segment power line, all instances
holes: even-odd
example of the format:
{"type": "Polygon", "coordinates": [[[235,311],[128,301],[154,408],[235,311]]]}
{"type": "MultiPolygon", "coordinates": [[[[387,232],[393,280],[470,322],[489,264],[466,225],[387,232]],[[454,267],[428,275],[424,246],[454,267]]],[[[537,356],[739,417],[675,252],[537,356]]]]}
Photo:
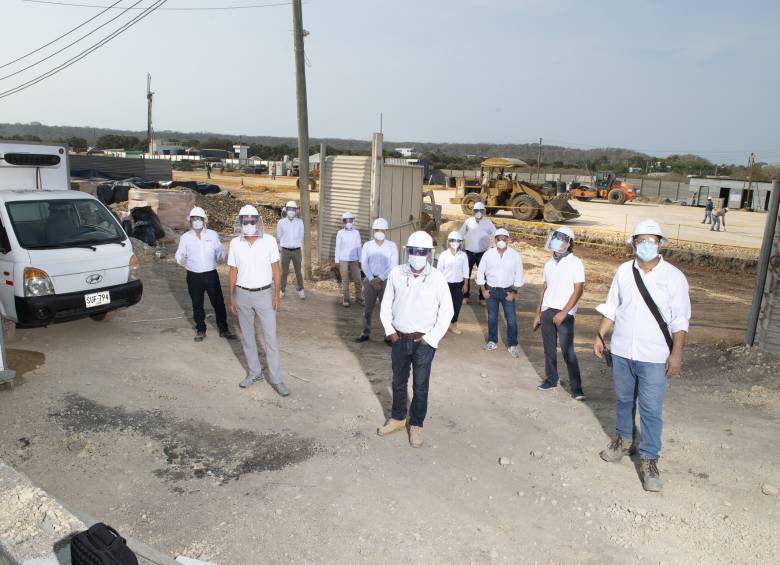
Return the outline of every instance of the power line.
{"type": "Polygon", "coordinates": [[[40,51],[79,29],[99,17],[122,1],[123,0],[117,0],[115,3],[109,6],[94,16],[90,18],[51,41],[36,49],[11,61],[0,66],[0,69],[7,67],[40,51]]]}
{"type": "MultiPolygon", "coordinates": [[[[66,50],[87,37],[93,34],[107,25],[115,21],[121,17],[131,9],[132,9],[144,0],[138,0],[129,7],[125,9],[117,15],[83,35],[74,41],[68,44],[51,54],[31,64],[5,76],[0,77],[0,81],[4,80],[22,73],[27,70],[36,66],[43,62],[52,58],[66,50]]],[[[108,10],[104,10],[102,13],[108,10]]]]}
{"type": "MultiPolygon", "coordinates": [[[[239,5],[212,7],[177,7],[161,8],[161,10],[168,11],[219,11],[234,10],[251,9],[284,6],[289,6],[292,2],[278,2],[276,3],[239,5]]],[[[54,1],[55,0],[23,0],[27,2],[69,7],[100,8],[104,8],[111,9],[113,6],[54,1]]]]}
{"type": "Polygon", "coordinates": [[[0,93],[0,99],[4,98],[22,91],[54,75],[76,63],[104,45],[155,11],[169,0],[158,0],[149,6],[141,13],[119,28],[92,46],[58,66],[37,77],[10,89],[0,93]]]}

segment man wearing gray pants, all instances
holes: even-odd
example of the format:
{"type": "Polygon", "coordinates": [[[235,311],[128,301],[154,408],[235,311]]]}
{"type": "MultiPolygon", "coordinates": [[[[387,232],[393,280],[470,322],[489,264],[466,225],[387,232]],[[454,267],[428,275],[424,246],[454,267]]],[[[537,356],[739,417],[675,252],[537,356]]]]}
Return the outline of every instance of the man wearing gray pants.
{"type": "MultiPolygon", "coordinates": [[[[388,222],[383,218],[377,218],[372,224],[373,239],[365,243],[362,248],[360,265],[365,275],[364,285],[364,308],[362,333],[355,341],[359,343],[369,341],[373,312],[377,299],[381,302],[389,273],[399,262],[397,246],[394,242],[386,239],[386,233],[389,228],[388,222]]],[[[389,339],[385,340],[389,344],[389,339]]]]}
{"type": "Polygon", "coordinates": [[[354,228],[354,215],[350,212],[345,212],[342,216],[343,227],[336,235],[335,262],[338,266],[342,284],[343,300],[342,304],[345,308],[350,306],[349,282],[350,274],[354,284],[355,299],[358,304],[363,304],[360,269],[361,239],[359,231],[354,228]]]}
{"type": "Polygon", "coordinates": [[[301,249],[304,237],[304,227],[303,222],[298,216],[298,206],[293,200],[286,204],[284,211],[285,216],[277,223],[277,236],[281,249],[281,297],[284,297],[287,283],[290,262],[292,261],[296,278],[296,285],[299,298],[304,299],[305,295],[301,267],[301,249]]]}
{"type": "Polygon", "coordinates": [[[289,396],[289,391],[282,379],[280,359],[276,330],[276,313],[280,304],[280,257],[275,237],[263,233],[259,213],[252,205],[246,205],[238,212],[242,234],[231,241],[228,259],[229,273],[230,311],[238,316],[243,348],[249,372],[238,386],[246,388],[263,379],[255,329],[255,316],[260,317],[269,372],[269,382],[280,396],[289,396]]]}

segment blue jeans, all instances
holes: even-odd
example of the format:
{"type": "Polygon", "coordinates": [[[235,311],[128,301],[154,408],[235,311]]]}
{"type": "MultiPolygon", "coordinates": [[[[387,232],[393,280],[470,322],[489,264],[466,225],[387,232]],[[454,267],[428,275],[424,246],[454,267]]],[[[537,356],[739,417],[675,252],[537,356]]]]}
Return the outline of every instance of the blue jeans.
{"type": "Polygon", "coordinates": [[[630,360],[613,354],[613,377],[616,400],[616,430],[626,443],[631,443],[636,431],[635,425],[636,403],[639,403],[641,434],[641,442],[639,446],[639,452],[642,459],[657,459],[661,450],[663,422],[663,403],[667,382],[665,363],[653,363],[630,360]]]}
{"type": "Polygon", "coordinates": [[[720,221],[720,217],[713,214],[712,219],[712,227],[711,229],[719,231],[721,222],[720,221]]]}
{"type": "Polygon", "coordinates": [[[572,314],[567,315],[565,321],[559,326],[555,326],[553,319],[561,310],[549,308],[541,312],[541,328],[544,347],[546,382],[557,386],[559,379],[557,367],[557,344],[560,343],[561,351],[568,370],[571,394],[582,393],[581,375],[574,347],[574,324],[575,318],[572,314]]]}
{"type": "Polygon", "coordinates": [[[712,214],[712,210],[705,210],[705,216],[703,220],[702,219],[702,223],[711,223],[713,218],[712,214]]]}
{"type": "Polygon", "coordinates": [[[503,307],[504,314],[507,324],[507,339],[509,347],[518,345],[518,335],[515,300],[507,300],[507,291],[486,287],[490,293],[490,297],[487,301],[488,323],[488,341],[498,343],[498,328],[499,304],[503,307]]]}
{"type": "Polygon", "coordinates": [[[404,338],[399,338],[392,346],[391,354],[393,375],[392,388],[393,396],[391,417],[396,420],[405,420],[407,413],[407,384],[411,367],[413,378],[413,396],[410,409],[409,425],[422,427],[427,413],[427,401],[431,368],[436,349],[428,345],[404,338]]]}

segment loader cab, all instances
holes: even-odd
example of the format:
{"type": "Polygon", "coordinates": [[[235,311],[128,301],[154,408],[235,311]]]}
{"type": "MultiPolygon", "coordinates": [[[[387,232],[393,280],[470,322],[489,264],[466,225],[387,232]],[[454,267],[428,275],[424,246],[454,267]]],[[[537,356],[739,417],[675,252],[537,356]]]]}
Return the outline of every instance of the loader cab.
{"type": "Polygon", "coordinates": [[[611,187],[616,179],[615,173],[611,171],[600,171],[596,173],[595,184],[596,188],[601,189],[606,189],[611,187]]]}

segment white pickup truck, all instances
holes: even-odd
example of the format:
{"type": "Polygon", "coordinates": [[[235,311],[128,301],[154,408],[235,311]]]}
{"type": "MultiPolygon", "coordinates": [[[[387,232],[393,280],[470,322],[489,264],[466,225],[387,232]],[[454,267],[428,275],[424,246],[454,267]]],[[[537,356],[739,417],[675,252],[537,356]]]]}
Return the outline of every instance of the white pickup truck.
{"type": "Polygon", "coordinates": [[[67,146],[0,140],[0,276],[0,315],[22,327],[44,326],[51,323],[87,317],[102,321],[109,311],[139,303],[143,293],[139,263],[133,252],[130,240],[110,210],[94,196],[70,189],[70,179],[67,146]]]}

